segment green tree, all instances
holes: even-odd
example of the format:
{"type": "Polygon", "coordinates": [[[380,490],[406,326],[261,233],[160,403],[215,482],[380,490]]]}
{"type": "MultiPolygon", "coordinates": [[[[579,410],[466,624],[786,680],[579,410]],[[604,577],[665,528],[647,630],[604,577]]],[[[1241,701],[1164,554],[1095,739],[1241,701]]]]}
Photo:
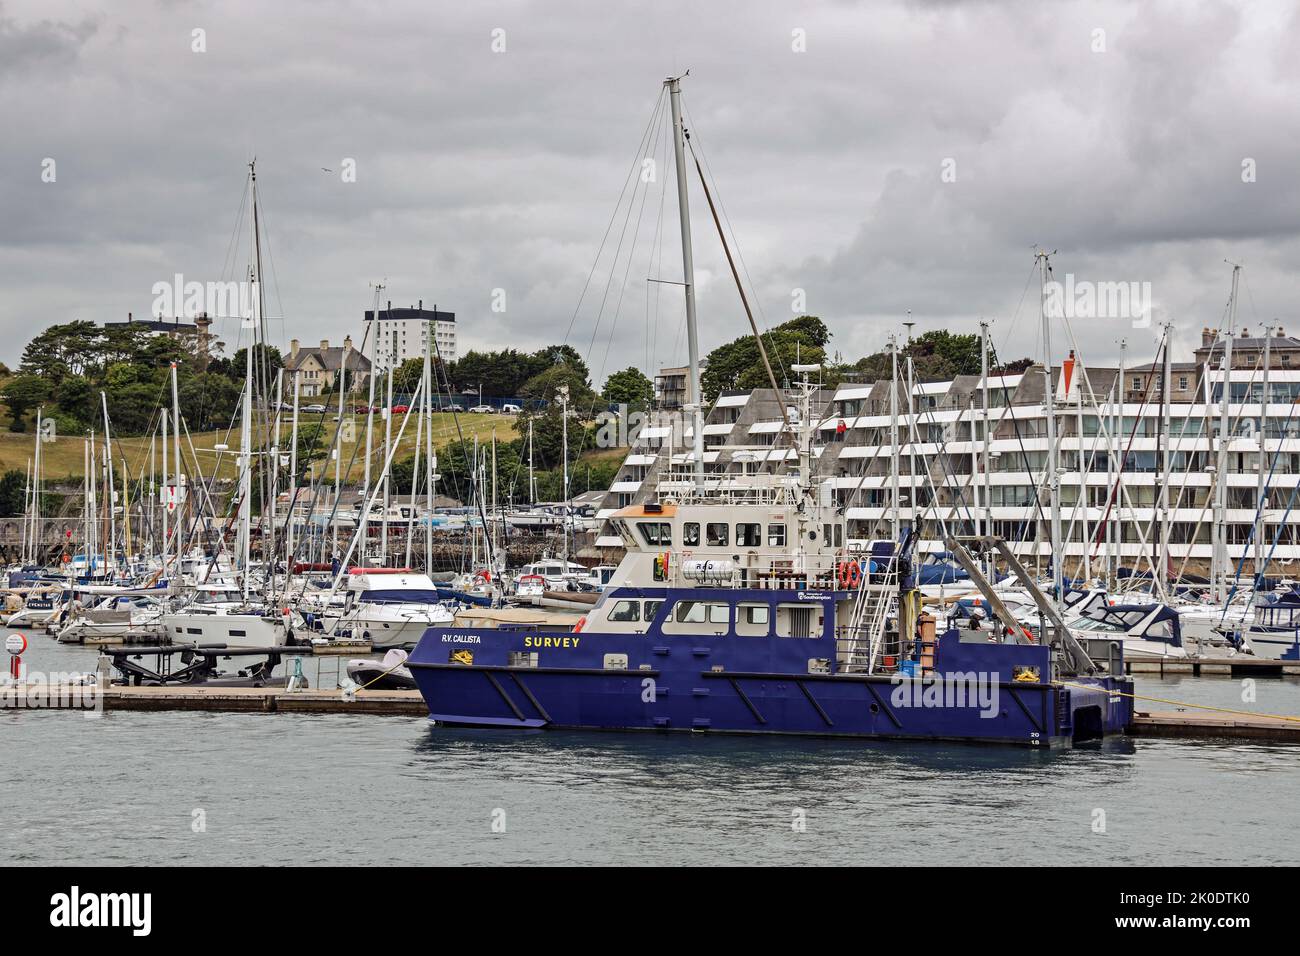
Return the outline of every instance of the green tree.
{"type": "Polygon", "coordinates": [[[24,472],[16,469],[9,469],[0,476],[0,516],[11,517],[22,515],[25,511],[26,501],[27,476],[24,472]]]}
{"type": "Polygon", "coordinates": [[[649,408],[654,398],[654,387],[650,379],[636,367],[630,367],[624,370],[611,374],[607,379],[602,391],[602,396],[606,402],[613,404],[627,404],[630,408],[639,409],[649,408]]]}
{"type": "Polygon", "coordinates": [[[51,384],[48,379],[36,374],[22,373],[9,380],[3,388],[3,397],[12,417],[9,429],[14,432],[26,431],[26,417],[40,405],[49,400],[51,392],[51,384]]]}
{"type": "MultiPolygon", "coordinates": [[[[752,335],[745,335],[719,347],[709,354],[706,367],[701,377],[701,389],[707,402],[713,402],[722,391],[750,390],[771,385],[759,348],[752,335]]],[[[831,335],[819,317],[805,315],[777,326],[762,334],[763,344],[779,387],[788,384],[785,370],[795,363],[822,363],[825,358],[825,348],[831,335]]]]}

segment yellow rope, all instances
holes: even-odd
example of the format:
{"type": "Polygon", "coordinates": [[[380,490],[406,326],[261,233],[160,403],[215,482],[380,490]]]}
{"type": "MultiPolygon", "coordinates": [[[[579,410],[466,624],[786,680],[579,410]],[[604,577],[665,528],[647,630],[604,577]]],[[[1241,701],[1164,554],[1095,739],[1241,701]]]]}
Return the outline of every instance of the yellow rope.
{"type": "MultiPolygon", "coordinates": [[[[1148,696],[1130,694],[1110,689],[1109,693],[1134,699],[1169,704],[1177,706],[1257,718],[1266,718],[1300,723],[1300,716],[1271,714],[1265,713],[1244,711],[1148,696]]],[[[1086,685],[1069,682],[1053,682],[1060,686],[1075,687],[1083,689],[1096,690],[1101,689],[1096,685],[1086,685]]]]}

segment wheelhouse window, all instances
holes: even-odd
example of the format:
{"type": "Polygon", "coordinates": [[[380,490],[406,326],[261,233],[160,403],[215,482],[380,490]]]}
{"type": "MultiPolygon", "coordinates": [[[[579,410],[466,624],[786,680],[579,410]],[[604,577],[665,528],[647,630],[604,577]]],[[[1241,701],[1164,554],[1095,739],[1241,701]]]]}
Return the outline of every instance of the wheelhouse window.
{"type": "Polygon", "coordinates": [[[737,523],[736,528],[736,546],[741,547],[760,547],[762,543],[761,523],[737,523]]]}
{"type": "Polygon", "coordinates": [[[611,622],[640,622],[640,602],[631,600],[620,600],[614,604],[610,611],[607,619],[611,622]]]}
{"type": "Polygon", "coordinates": [[[659,610],[660,606],[663,604],[663,600],[648,600],[644,602],[643,616],[645,623],[652,623],[659,610]]]}
{"type": "Polygon", "coordinates": [[[736,633],[740,636],[767,636],[770,628],[770,607],[765,604],[739,604],[737,608],[736,633]]]}
{"type": "Polygon", "coordinates": [[[729,526],[725,523],[708,523],[706,529],[706,540],[709,547],[726,547],[729,542],[729,526]]]}
{"type": "Polygon", "coordinates": [[[683,545],[689,547],[695,547],[699,545],[700,541],[700,524],[697,522],[686,522],[683,526],[683,545]]]}
{"type": "Polygon", "coordinates": [[[646,544],[653,547],[664,546],[670,546],[672,542],[671,525],[666,522],[644,522],[638,522],[638,528],[646,544]]]}
{"type": "Polygon", "coordinates": [[[786,543],[786,524],[768,524],[768,546],[772,548],[777,548],[784,547],[786,543]]]}
{"type": "Polygon", "coordinates": [[[677,603],[669,620],[665,621],[664,630],[668,633],[683,633],[708,634],[719,636],[727,633],[730,619],[730,608],[728,604],[717,602],[705,602],[690,600],[684,600],[677,603]]]}

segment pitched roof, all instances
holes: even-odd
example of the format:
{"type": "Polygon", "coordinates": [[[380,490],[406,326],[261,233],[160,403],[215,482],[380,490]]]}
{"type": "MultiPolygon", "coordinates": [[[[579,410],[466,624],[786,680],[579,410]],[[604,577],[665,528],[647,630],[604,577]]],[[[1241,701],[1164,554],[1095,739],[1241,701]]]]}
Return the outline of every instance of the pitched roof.
{"type": "MultiPolygon", "coordinates": [[[[285,364],[286,368],[292,371],[299,369],[309,356],[314,356],[326,371],[335,372],[339,369],[345,347],[339,346],[325,349],[318,347],[301,347],[297,353],[290,355],[285,364]]],[[[347,371],[352,372],[370,372],[371,362],[359,351],[354,348],[347,351],[347,371]]]]}

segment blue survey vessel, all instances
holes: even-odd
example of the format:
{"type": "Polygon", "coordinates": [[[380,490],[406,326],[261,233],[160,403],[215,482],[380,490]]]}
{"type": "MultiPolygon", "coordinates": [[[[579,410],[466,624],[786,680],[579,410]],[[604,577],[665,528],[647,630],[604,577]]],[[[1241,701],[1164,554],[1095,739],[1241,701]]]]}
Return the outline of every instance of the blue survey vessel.
{"type": "MultiPolygon", "coordinates": [[[[769,445],[733,454],[729,461],[707,448],[699,400],[687,403],[693,419],[687,453],[655,466],[656,498],[620,509],[609,519],[626,553],[579,628],[432,628],[427,630],[407,662],[436,722],[475,726],[805,735],[989,742],[1051,747],[1122,732],[1131,720],[1132,699],[1119,641],[1073,637],[1056,607],[997,539],[962,540],[959,531],[980,526],[962,515],[961,501],[935,512],[956,565],[913,566],[911,530],[904,532],[896,438],[889,541],[851,541],[847,511],[855,480],[817,473],[821,454],[807,373],[820,371],[820,364],[790,364],[789,371],[805,374],[799,406],[787,405],[788,391],[778,385],[756,325],[751,326],[783,422],[769,445]],[[982,592],[994,616],[959,631],[924,613],[920,575],[939,585],[968,580],[982,592]],[[1016,573],[1038,602],[1043,622],[1035,637],[1001,603],[988,578],[999,563],[1016,573]]],[[[671,111],[681,233],[688,350],[687,396],[701,396],[687,184],[689,137],[682,123],[679,76],[664,81],[671,111]]],[[[696,165],[724,249],[727,242],[701,167],[696,165]]],[[[913,498],[923,486],[914,470],[906,478],[913,498]]],[[[886,475],[869,476],[880,490],[886,475]]]]}
{"type": "MultiPolygon", "coordinates": [[[[1123,673],[1121,641],[1078,639],[1064,625],[1053,627],[1051,600],[1035,588],[1048,621],[1032,635],[1004,609],[980,567],[993,564],[996,539],[951,539],[948,545],[986,595],[990,618],[949,629],[925,612],[911,554],[912,534],[860,548],[846,539],[846,519],[829,482],[810,479],[811,443],[805,436],[798,451],[799,468],[792,474],[660,475],[658,501],[621,509],[612,518],[627,553],[579,627],[437,627],[427,630],[407,662],[436,722],[468,726],[744,733],[989,742],[1051,748],[1123,732],[1132,717],[1132,684],[1123,673]]],[[[1005,549],[1002,559],[1024,574],[1005,549]]]]}

